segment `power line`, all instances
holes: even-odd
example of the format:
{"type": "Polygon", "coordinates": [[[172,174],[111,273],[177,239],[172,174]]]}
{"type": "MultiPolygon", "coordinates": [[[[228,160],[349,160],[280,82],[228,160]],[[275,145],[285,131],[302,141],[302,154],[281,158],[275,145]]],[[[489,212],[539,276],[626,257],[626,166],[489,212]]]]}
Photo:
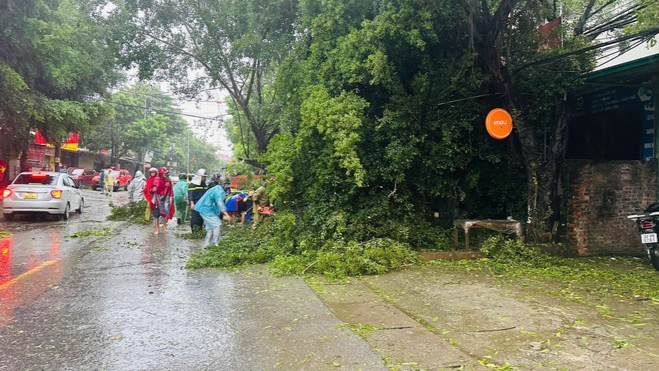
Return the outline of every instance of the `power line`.
{"type": "MultiPolygon", "coordinates": [[[[231,116],[228,114],[219,114],[214,117],[208,117],[200,116],[173,111],[168,111],[150,108],[148,109],[153,112],[172,115],[176,115],[195,118],[207,120],[212,121],[224,122],[222,117],[231,116]]],[[[121,103],[117,102],[105,101],[105,103],[127,107],[144,109],[144,106],[140,106],[121,103]]]]}
{"type": "Polygon", "coordinates": [[[624,36],[597,44],[593,44],[583,48],[537,60],[525,64],[517,68],[512,74],[514,76],[526,69],[533,66],[552,63],[571,56],[581,54],[599,49],[603,49],[622,42],[631,40],[633,41],[651,37],[659,34],[659,27],[653,27],[634,34],[624,36]]]}
{"type": "Polygon", "coordinates": [[[169,92],[162,92],[164,93],[154,94],[147,94],[147,96],[152,97],[165,97],[169,98],[173,101],[187,102],[202,103],[213,103],[217,104],[220,103],[224,103],[224,101],[219,99],[215,100],[201,100],[185,99],[179,98],[173,95],[172,94],[171,96],[169,92]]]}

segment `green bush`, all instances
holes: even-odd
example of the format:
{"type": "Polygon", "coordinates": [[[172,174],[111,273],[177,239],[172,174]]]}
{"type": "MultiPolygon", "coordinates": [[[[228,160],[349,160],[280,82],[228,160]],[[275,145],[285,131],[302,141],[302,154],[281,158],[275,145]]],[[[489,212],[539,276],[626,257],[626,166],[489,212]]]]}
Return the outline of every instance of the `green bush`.
{"type": "Polygon", "coordinates": [[[391,239],[408,245],[414,250],[453,250],[452,241],[445,229],[433,225],[421,216],[415,213],[406,214],[405,210],[397,210],[393,207],[383,204],[366,208],[353,213],[342,211],[338,211],[331,214],[325,219],[321,219],[319,235],[326,239],[341,240],[367,241],[375,239],[391,239]]]}
{"type": "Polygon", "coordinates": [[[319,273],[332,278],[361,275],[380,274],[416,262],[416,255],[408,245],[384,238],[371,240],[361,243],[354,241],[343,242],[339,241],[327,242],[321,245],[308,234],[295,235],[297,228],[295,215],[283,213],[277,217],[276,222],[268,221],[255,230],[244,228],[232,230],[218,245],[211,246],[204,250],[193,253],[188,263],[187,268],[217,267],[222,268],[234,268],[249,264],[269,263],[277,274],[296,274],[319,273]]]}
{"type": "Polygon", "coordinates": [[[492,260],[497,263],[504,264],[513,264],[521,266],[540,267],[550,265],[553,258],[548,255],[543,253],[537,248],[533,246],[525,245],[521,240],[508,238],[501,235],[495,235],[484,241],[481,250],[492,260]]]}
{"type": "Polygon", "coordinates": [[[265,263],[268,261],[267,257],[271,255],[263,247],[265,241],[263,237],[263,231],[254,231],[248,228],[237,228],[230,231],[228,235],[221,240],[219,244],[211,246],[203,250],[194,252],[189,259],[187,266],[189,268],[202,268],[206,267],[229,268],[236,268],[248,264],[256,264],[265,263]]]}
{"type": "Polygon", "coordinates": [[[409,244],[416,250],[424,249],[425,250],[448,251],[454,250],[452,235],[452,229],[449,230],[439,227],[433,225],[428,221],[421,219],[422,220],[408,221],[410,228],[409,244]]]}
{"type": "Polygon", "coordinates": [[[115,205],[110,202],[111,212],[107,218],[108,220],[119,221],[127,221],[138,224],[149,224],[144,218],[145,212],[147,206],[146,201],[141,201],[139,202],[130,202],[124,205],[120,206],[115,205]]]}
{"type": "Polygon", "coordinates": [[[313,268],[314,272],[321,273],[333,278],[340,278],[348,276],[383,274],[391,270],[399,269],[406,265],[416,262],[416,254],[406,245],[390,239],[374,239],[363,243],[351,241],[346,244],[335,245],[320,251],[317,257],[318,262],[313,268]]]}

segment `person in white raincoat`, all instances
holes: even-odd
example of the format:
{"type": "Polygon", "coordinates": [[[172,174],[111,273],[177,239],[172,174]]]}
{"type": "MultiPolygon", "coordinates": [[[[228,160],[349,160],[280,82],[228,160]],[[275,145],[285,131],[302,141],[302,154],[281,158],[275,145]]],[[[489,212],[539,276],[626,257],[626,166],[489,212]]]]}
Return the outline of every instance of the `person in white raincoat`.
{"type": "Polygon", "coordinates": [[[143,191],[146,184],[146,179],[141,171],[138,170],[135,174],[133,181],[129,184],[128,189],[129,195],[132,202],[138,202],[144,200],[144,195],[143,191]]]}

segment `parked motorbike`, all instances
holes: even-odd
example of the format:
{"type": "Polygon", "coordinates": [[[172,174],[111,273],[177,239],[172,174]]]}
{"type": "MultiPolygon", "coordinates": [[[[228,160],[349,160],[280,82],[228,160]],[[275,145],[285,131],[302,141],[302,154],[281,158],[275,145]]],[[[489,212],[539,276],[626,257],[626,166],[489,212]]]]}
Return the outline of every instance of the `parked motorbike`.
{"type": "Polygon", "coordinates": [[[652,265],[659,272],[659,244],[658,240],[659,226],[659,202],[655,202],[646,209],[643,214],[631,215],[626,216],[628,219],[632,219],[636,222],[639,232],[641,235],[641,241],[645,246],[652,265]]]}

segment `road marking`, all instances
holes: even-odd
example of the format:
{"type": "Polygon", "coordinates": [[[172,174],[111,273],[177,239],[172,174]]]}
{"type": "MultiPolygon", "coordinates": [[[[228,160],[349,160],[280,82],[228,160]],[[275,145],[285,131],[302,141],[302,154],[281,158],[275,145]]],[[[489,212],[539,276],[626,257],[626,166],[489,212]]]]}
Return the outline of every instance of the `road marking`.
{"type": "Polygon", "coordinates": [[[23,273],[8,281],[1,284],[0,285],[0,289],[7,288],[14,285],[15,284],[19,281],[45,268],[46,267],[51,265],[57,262],[56,260],[49,260],[30,270],[23,273]]]}

